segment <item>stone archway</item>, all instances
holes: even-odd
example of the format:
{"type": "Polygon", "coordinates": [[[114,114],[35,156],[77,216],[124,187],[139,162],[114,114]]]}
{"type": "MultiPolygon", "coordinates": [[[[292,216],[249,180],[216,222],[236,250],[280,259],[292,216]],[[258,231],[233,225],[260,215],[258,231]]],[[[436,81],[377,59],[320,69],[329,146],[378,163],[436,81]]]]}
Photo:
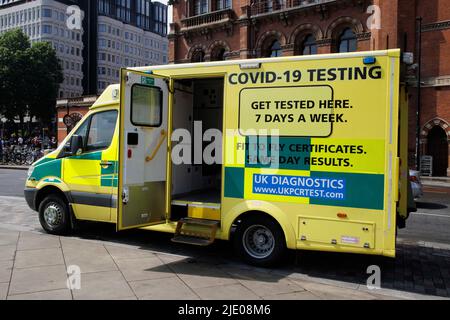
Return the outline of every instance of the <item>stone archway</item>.
{"type": "Polygon", "coordinates": [[[273,41],[277,40],[282,48],[284,46],[286,45],[286,38],[285,36],[282,32],[278,31],[273,30],[263,33],[257,40],[255,48],[256,48],[256,56],[258,57],[262,57],[268,54],[265,51],[269,48],[267,48],[273,41]]]}
{"type": "Polygon", "coordinates": [[[333,21],[328,27],[325,33],[325,38],[331,41],[332,47],[332,52],[338,52],[339,46],[339,39],[343,31],[350,29],[354,34],[356,38],[356,41],[364,36],[365,29],[361,21],[355,18],[349,17],[340,17],[333,21]]]}
{"type": "Polygon", "coordinates": [[[289,38],[288,43],[293,46],[293,54],[296,55],[302,54],[302,49],[303,51],[302,45],[306,38],[311,35],[313,36],[316,42],[316,46],[319,41],[323,40],[323,33],[319,26],[313,24],[307,23],[309,24],[303,24],[298,26],[292,33],[289,38]]]}
{"type": "Polygon", "coordinates": [[[433,176],[450,176],[450,161],[449,157],[450,141],[450,126],[445,120],[437,118],[428,122],[423,128],[421,132],[421,137],[420,141],[422,146],[421,147],[422,154],[433,156],[433,176]]]}
{"type": "Polygon", "coordinates": [[[226,60],[227,56],[231,50],[229,46],[225,41],[221,40],[216,40],[209,46],[207,50],[207,54],[210,58],[210,61],[215,61],[226,60]]]}
{"type": "Polygon", "coordinates": [[[208,57],[209,58],[206,54],[207,49],[205,45],[202,45],[198,44],[193,46],[189,49],[186,59],[190,62],[200,62],[207,61],[208,57]]]}

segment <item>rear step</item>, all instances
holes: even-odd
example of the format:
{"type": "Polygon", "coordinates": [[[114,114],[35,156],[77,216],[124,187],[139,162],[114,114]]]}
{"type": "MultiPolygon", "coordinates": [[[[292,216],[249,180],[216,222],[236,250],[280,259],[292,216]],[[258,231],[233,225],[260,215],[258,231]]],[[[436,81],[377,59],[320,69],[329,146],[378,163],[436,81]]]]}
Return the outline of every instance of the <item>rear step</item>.
{"type": "Polygon", "coordinates": [[[172,242],[189,244],[201,246],[206,246],[211,244],[214,242],[217,229],[219,225],[219,221],[206,220],[200,219],[187,218],[183,218],[178,221],[175,233],[172,242]],[[202,229],[208,229],[206,230],[198,231],[198,226],[202,229]],[[189,227],[197,227],[197,229],[189,229],[189,227]]]}

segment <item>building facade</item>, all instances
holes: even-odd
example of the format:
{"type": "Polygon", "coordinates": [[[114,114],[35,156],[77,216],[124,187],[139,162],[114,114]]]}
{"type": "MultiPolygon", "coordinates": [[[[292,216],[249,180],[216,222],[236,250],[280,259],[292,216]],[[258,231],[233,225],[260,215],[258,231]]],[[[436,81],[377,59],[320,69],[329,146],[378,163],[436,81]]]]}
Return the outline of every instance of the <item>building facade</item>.
{"type": "Polygon", "coordinates": [[[97,53],[97,93],[100,94],[108,85],[119,81],[119,72],[121,67],[125,66],[129,67],[164,64],[168,62],[167,17],[167,6],[159,2],[152,2],[148,0],[125,0],[121,1],[111,0],[98,0],[97,7],[97,37],[98,41],[96,49],[97,53]]]}
{"type": "Polygon", "coordinates": [[[83,35],[83,29],[75,30],[70,30],[66,24],[66,13],[67,5],[53,0],[38,0],[29,2],[17,1],[1,1],[0,14],[0,34],[6,31],[17,28],[21,28],[30,39],[31,43],[45,41],[51,43],[55,50],[63,68],[64,80],[60,87],[59,96],[78,96],[83,94],[83,88],[82,84],[83,78],[83,58],[82,54],[84,46],[82,39],[83,35]]]}
{"type": "Polygon", "coordinates": [[[167,5],[149,0],[32,0],[0,0],[0,33],[16,28],[21,28],[30,38],[31,42],[46,41],[52,44],[62,64],[64,75],[64,81],[60,87],[59,98],[66,98],[101,93],[107,85],[119,82],[119,68],[129,66],[162,64],[168,62],[167,17],[167,5]],[[79,6],[81,20],[79,24],[69,25],[68,21],[75,12],[67,7],[71,5],[79,6]]]}
{"type": "Polygon", "coordinates": [[[415,53],[416,64],[409,69],[411,85],[409,91],[410,105],[409,146],[410,166],[415,168],[417,156],[429,155],[433,157],[433,176],[450,176],[450,159],[449,154],[450,128],[450,7],[447,0],[247,0],[173,0],[173,22],[170,26],[169,41],[169,62],[174,63],[243,59],[263,57],[318,54],[400,48],[404,51],[415,53]],[[417,79],[419,68],[421,79],[421,97],[419,102],[417,79]],[[422,16],[422,26],[420,34],[417,19],[422,16]],[[418,56],[419,42],[422,55],[420,66],[418,56]]]}

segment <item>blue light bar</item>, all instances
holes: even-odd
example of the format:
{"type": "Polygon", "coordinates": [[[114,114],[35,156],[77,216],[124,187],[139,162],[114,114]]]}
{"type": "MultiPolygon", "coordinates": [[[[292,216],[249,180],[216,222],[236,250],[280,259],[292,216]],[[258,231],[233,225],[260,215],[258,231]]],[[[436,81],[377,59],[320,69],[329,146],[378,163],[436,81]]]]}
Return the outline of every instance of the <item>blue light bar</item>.
{"type": "Polygon", "coordinates": [[[374,56],[370,57],[366,57],[363,59],[363,63],[367,65],[374,64],[376,63],[376,57],[372,57],[374,56]]]}

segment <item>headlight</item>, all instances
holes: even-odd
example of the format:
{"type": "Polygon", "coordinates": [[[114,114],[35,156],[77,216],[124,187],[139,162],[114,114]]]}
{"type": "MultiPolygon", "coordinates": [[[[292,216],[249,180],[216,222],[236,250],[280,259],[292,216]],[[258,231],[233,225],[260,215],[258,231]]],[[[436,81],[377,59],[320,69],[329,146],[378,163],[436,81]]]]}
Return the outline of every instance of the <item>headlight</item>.
{"type": "Polygon", "coordinates": [[[34,170],[34,166],[30,166],[27,173],[27,178],[28,180],[31,176],[34,170]]]}

